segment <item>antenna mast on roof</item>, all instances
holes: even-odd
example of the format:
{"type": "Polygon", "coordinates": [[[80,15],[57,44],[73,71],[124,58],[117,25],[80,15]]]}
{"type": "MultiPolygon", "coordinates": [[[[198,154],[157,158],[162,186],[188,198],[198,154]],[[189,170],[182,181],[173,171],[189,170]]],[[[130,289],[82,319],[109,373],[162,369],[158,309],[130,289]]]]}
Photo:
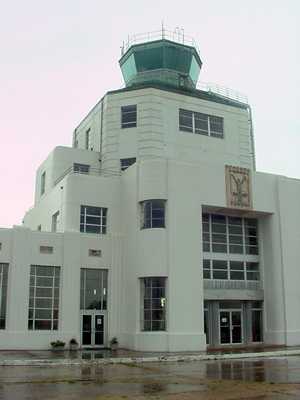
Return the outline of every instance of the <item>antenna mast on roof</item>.
{"type": "Polygon", "coordinates": [[[165,37],[165,33],[164,22],[162,19],[162,39],[166,38],[165,37]]]}

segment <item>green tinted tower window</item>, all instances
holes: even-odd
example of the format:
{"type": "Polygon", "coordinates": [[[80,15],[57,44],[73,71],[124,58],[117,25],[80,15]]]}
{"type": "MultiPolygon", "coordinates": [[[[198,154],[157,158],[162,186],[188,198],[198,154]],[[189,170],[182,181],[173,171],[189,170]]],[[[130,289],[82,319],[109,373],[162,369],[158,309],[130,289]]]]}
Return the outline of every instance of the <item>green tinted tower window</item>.
{"type": "Polygon", "coordinates": [[[121,58],[119,62],[126,86],[139,86],[152,83],[188,89],[194,89],[197,83],[202,63],[198,53],[194,47],[164,39],[150,42],[132,45],[121,58]]]}

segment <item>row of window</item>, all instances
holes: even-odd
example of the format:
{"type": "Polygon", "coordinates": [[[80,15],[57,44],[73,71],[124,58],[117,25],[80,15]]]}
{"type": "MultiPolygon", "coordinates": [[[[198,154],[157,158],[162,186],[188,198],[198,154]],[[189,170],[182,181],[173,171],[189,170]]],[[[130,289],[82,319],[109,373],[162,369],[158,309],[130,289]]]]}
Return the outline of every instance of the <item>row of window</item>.
{"type": "MultiPolygon", "coordinates": [[[[91,170],[90,165],[86,164],[78,163],[74,163],[73,166],[73,172],[80,174],[89,174],[91,170]]],[[[130,157],[132,158],[128,158],[120,159],[120,166],[121,172],[125,170],[136,162],[136,158],[134,157],[130,157]]],[[[40,187],[40,193],[41,197],[45,192],[46,182],[46,172],[44,171],[41,176],[40,187]]]]}
{"type": "Polygon", "coordinates": [[[203,279],[238,280],[256,281],[260,280],[259,264],[256,262],[234,261],[222,260],[215,260],[203,259],[203,279]]]}
{"type": "MultiPolygon", "coordinates": [[[[51,266],[31,265],[30,270],[29,298],[28,319],[28,330],[58,330],[60,301],[60,276],[61,268],[58,266],[51,266]]],[[[153,278],[145,278],[141,279],[142,306],[141,315],[141,329],[145,331],[157,331],[166,329],[166,278],[157,277],[153,278]]],[[[82,268],[80,278],[80,310],[87,310],[92,309],[101,310],[107,310],[108,282],[108,271],[103,269],[90,269],[82,268]]],[[[5,329],[7,294],[8,264],[0,264],[0,329],[5,329]]]]}
{"type": "MultiPolygon", "coordinates": [[[[214,116],[206,114],[183,109],[179,109],[179,129],[182,131],[204,135],[219,138],[224,138],[224,119],[218,116],[214,116]]],[[[137,105],[129,105],[121,107],[121,127],[126,128],[137,127],[137,105]]]]}
{"type": "Polygon", "coordinates": [[[258,244],[258,235],[257,220],[255,219],[236,217],[232,217],[215,214],[202,214],[202,224],[203,252],[209,252],[222,253],[237,254],[258,255],[259,251],[258,244]]]}
{"type": "MultiPolygon", "coordinates": [[[[28,330],[58,330],[60,299],[60,266],[51,266],[31,265],[30,270],[29,299],[28,318],[28,330]]],[[[90,309],[107,310],[107,303],[108,271],[100,269],[85,269],[81,269],[80,290],[80,309],[85,310],[90,309]]],[[[0,329],[5,329],[6,314],[7,292],[8,264],[0,264],[0,291],[1,295],[0,300],[0,329]]]]}
{"type": "MultiPolygon", "coordinates": [[[[88,206],[82,205],[80,211],[80,232],[87,233],[105,234],[107,231],[107,208],[99,207],[88,206]]],[[[141,211],[141,229],[156,228],[165,228],[165,200],[148,200],[140,203],[141,211]]]]}
{"type": "MultiPolygon", "coordinates": [[[[81,174],[89,174],[91,169],[89,164],[74,163],[73,166],[73,172],[81,174]]],[[[132,158],[128,158],[120,159],[120,167],[121,171],[122,171],[126,170],[129,166],[133,165],[136,161],[136,158],[134,157],[130,157],[132,158]]]]}

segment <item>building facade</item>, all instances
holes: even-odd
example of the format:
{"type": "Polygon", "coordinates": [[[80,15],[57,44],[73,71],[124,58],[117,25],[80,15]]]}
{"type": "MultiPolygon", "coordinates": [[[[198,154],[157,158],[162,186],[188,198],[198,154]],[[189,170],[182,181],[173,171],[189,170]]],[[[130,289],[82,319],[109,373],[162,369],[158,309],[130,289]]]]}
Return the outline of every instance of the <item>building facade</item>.
{"type": "Polygon", "coordinates": [[[107,347],[111,338],[116,336],[122,347],[147,351],[174,351],[203,350],[209,347],[256,345],[260,343],[278,345],[300,345],[300,314],[296,312],[300,301],[298,286],[300,271],[297,265],[297,251],[300,245],[300,181],[256,171],[251,111],[248,104],[212,91],[197,90],[196,86],[202,63],[195,47],[164,38],[132,45],[123,51],[120,63],[126,88],[109,92],[94,106],[73,133],[73,147],[56,147],[37,171],[34,207],[26,213],[22,226],[0,230],[0,349],[46,349],[51,341],[77,339],[81,347],[107,347]]]}

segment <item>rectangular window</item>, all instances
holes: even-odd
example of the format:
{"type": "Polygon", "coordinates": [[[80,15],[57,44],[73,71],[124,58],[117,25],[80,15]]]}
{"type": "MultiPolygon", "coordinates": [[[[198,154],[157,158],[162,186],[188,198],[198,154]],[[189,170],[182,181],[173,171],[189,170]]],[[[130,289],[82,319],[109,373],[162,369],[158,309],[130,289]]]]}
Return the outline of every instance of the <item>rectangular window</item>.
{"type": "Polygon", "coordinates": [[[223,280],[223,279],[227,280],[228,278],[228,270],[227,261],[225,260],[213,260],[212,263],[213,280],[214,279],[219,279],[223,280]]]}
{"type": "Polygon", "coordinates": [[[91,129],[89,128],[85,133],[85,149],[89,150],[90,146],[90,133],[91,129]]]}
{"type": "Polygon", "coordinates": [[[6,325],[6,314],[7,296],[8,276],[8,264],[2,263],[0,263],[0,329],[5,329],[6,325]]]}
{"type": "Polygon", "coordinates": [[[51,231],[53,232],[57,232],[59,228],[60,216],[60,214],[58,210],[56,213],[52,215],[52,220],[51,231]]]}
{"type": "Polygon", "coordinates": [[[59,308],[60,267],[54,266],[46,266],[32,265],[30,269],[29,305],[28,324],[28,330],[58,330],[59,308]]]}
{"type": "Polygon", "coordinates": [[[251,324],[252,338],[252,342],[262,342],[263,340],[263,310],[263,303],[259,301],[253,301],[251,304],[251,324]]]}
{"type": "Polygon", "coordinates": [[[141,299],[142,303],[141,318],[141,329],[144,331],[166,331],[166,278],[162,277],[152,277],[150,278],[145,278],[141,279],[141,290],[142,294],[141,299]]]}
{"type": "Polygon", "coordinates": [[[53,254],[53,247],[51,246],[42,246],[44,245],[40,246],[40,253],[45,254],[53,254]]]}
{"type": "Polygon", "coordinates": [[[222,117],[214,116],[182,109],[179,109],[179,129],[182,131],[214,137],[219,138],[224,138],[224,120],[222,117]]]}
{"type": "Polygon", "coordinates": [[[137,106],[135,105],[130,105],[126,106],[122,106],[121,109],[121,127],[123,128],[127,128],[136,127],[137,125],[137,106]]]}
{"type": "Polygon", "coordinates": [[[256,281],[260,280],[259,265],[257,262],[247,262],[246,265],[246,272],[247,280],[256,280],[256,281]]]}
{"type": "Polygon", "coordinates": [[[229,265],[230,267],[230,280],[245,280],[244,266],[244,262],[240,261],[230,261],[229,265]]]}
{"type": "Polygon", "coordinates": [[[203,262],[203,279],[211,279],[211,265],[210,267],[211,262],[210,260],[204,259],[203,262]]]}
{"type": "Polygon", "coordinates": [[[202,213],[202,246],[204,255],[203,264],[203,279],[216,279],[248,281],[260,281],[259,259],[258,256],[259,252],[258,243],[258,223],[257,219],[220,215],[222,214],[214,214],[202,213]],[[213,259],[217,256],[219,259],[213,259]],[[211,253],[218,253],[214,255],[211,253]]]}
{"type": "Polygon", "coordinates": [[[73,171],[76,173],[85,174],[89,174],[90,166],[91,165],[82,164],[78,163],[74,163],[73,166],[73,171]]]}
{"type": "Polygon", "coordinates": [[[141,229],[158,228],[165,228],[165,208],[166,200],[147,200],[142,202],[141,203],[141,229]]]}
{"type": "Polygon", "coordinates": [[[89,253],[88,251],[89,256],[96,257],[101,257],[102,255],[102,254],[101,250],[93,249],[89,249],[89,253]]]}
{"type": "Polygon", "coordinates": [[[82,268],[81,271],[80,297],[80,306],[81,310],[89,310],[93,309],[100,310],[107,310],[107,299],[108,277],[108,271],[104,269],[88,269],[82,268]]]}
{"type": "Polygon", "coordinates": [[[121,171],[122,171],[126,170],[129,166],[133,165],[136,161],[136,158],[124,158],[126,159],[121,159],[120,161],[121,167],[121,171]]]}
{"type": "Polygon", "coordinates": [[[107,208],[90,206],[81,206],[80,213],[80,232],[102,234],[106,234],[107,228],[107,208]]]}
{"type": "Polygon", "coordinates": [[[207,252],[211,251],[217,253],[244,255],[259,255],[258,240],[258,235],[257,220],[253,219],[237,217],[232,217],[216,214],[208,214],[204,213],[202,216],[202,231],[203,251],[207,252]]]}
{"type": "Polygon", "coordinates": [[[46,172],[44,171],[41,176],[41,184],[40,193],[42,196],[45,192],[46,175],[46,172]]]}

